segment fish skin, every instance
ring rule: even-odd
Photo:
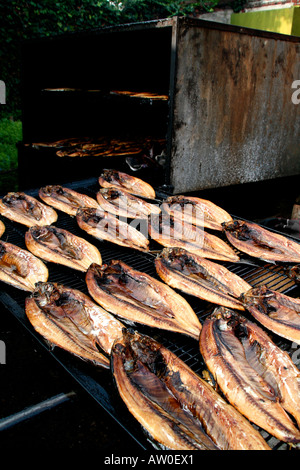
[[[100,266],[93,264],[90,266],[86,274],[86,283],[91,297],[105,309],[129,322],[138,323],[185,334],[197,340],[199,339],[201,324],[193,310],[186,300],[167,285],[142,272],[133,269],[120,260],[111,260],[108,264]]]
[[[300,299],[294,298],[279,292],[273,290],[264,285],[251,289],[241,295],[241,301],[246,309],[252,314],[255,319],[265,327],[280,336],[297,343],[300,344]]]
[[[179,450],[270,450],[270,448],[257,430],[236,410],[229,404],[205,381],[195,373],[171,351],[151,338],[134,331],[124,330],[123,337],[118,339],[115,343],[112,350],[112,371],[121,397],[130,411],[156,443],[160,443],[164,449]]]
[[[282,352],[257,325],[249,321],[239,313],[224,307],[219,307],[204,321],[200,337],[200,351],[207,366],[217,382],[224,395],[235,408],[252,422],[264,429],[278,439],[296,447],[300,448],[300,433],[283,407],[278,381],[272,374],[272,381],[266,376],[273,373],[268,369],[269,363],[262,360],[269,355],[276,359],[276,368],[285,367],[285,362],[281,362]],[[253,361],[253,356],[246,357],[247,350],[253,352],[253,348],[257,348],[258,353]],[[235,328],[239,338],[234,333]]]
[[[38,258],[30,252],[15,245],[1,240],[0,243],[0,280],[17,288],[26,291],[33,291],[35,287],[35,283],[39,281],[47,281],[49,273],[47,266]]]
[[[107,188],[111,188],[111,187],[123,189],[134,195],[152,199],[156,196],[154,188],[148,183],[141,179],[123,172],[111,169],[103,169],[102,173],[98,179],[100,186]]]
[[[287,274],[296,284],[300,283],[300,264],[298,264],[293,266],[289,268],[288,267]]]
[[[170,248],[174,247],[186,249],[188,251],[196,254],[205,258],[215,259],[224,261],[237,262],[240,258],[234,251],[231,246],[217,236],[207,232],[202,228],[186,222],[183,223],[168,214],[161,214],[152,216],[148,227],[149,235],[157,242],[165,247]]]
[[[102,210],[99,205],[99,209],[93,208],[79,208],[76,214],[76,219],[79,227],[90,235],[100,240],[105,240],[118,245],[136,249],[145,252],[149,251],[149,240],[139,231],[130,225],[120,220],[114,215]]]
[[[96,200],[84,194],[78,192],[69,188],[59,185],[48,185],[43,187],[39,191],[39,197],[46,203],[55,208],[72,216],[76,216],[76,213],[79,207],[91,207],[98,208],[99,206]]]
[[[208,200],[196,197],[190,197],[182,195],[175,195],[169,197],[163,202],[162,207],[163,209],[175,218],[178,218],[192,224],[202,227],[206,227],[214,230],[223,231],[222,223],[232,221],[232,217],[222,208]]]
[[[61,264],[83,272],[86,271],[92,262],[102,263],[102,258],[98,249],[93,245],[83,238],[76,236],[70,232],[61,228],[53,226],[31,227],[25,234],[25,243],[29,251],[46,261]],[[67,245],[65,250],[64,243]],[[59,242],[63,239],[63,243]]]
[[[5,231],[6,228],[4,223],[0,220],[0,237],[2,236]]]
[[[244,311],[244,307],[239,298],[242,293],[248,291],[251,287],[248,283],[238,276],[231,272],[224,266],[180,248],[164,248],[155,260],[156,271],[163,281],[172,287],[180,290],[186,293],[208,301],[217,304]]]
[[[160,213],[161,209],[152,203],[147,202],[140,198],[124,190],[115,188],[102,188],[97,193],[96,197],[99,204],[103,209],[115,215],[122,216],[128,218],[138,218],[147,219],[151,213]]]
[[[263,259],[267,261],[296,262],[300,262],[300,244],[283,235],[275,233],[253,222],[236,219],[231,222],[227,222],[223,224],[223,229],[229,242],[237,249],[251,256]]]
[[[25,301],[25,312],[34,329],[52,344],[59,347],[84,360],[89,361],[96,365],[106,368],[110,367],[109,357],[113,343],[122,334],[123,324],[90,299],[87,295],[78,290],[69,288],[57,283],[45,283],[39,282],[32,293]],[[103,353],[99,351],[100,347]]]
[[[35,198],[23,192],[19,191],[20,192],[10,192],[0,200],[0,214],[15,222],[19,223],[28,227],[35,225],[50,225],[57,221],[58,216],[55,210],[51,207],[39,201]]]

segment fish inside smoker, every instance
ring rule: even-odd
[[[99,209],[93,208],[79,208],[76,214],[76,217],[79,227],[90,235],[100,240],[106,240],[115,244],[136,249],[140,251],[149,251],[149,240],[145,235],[134,227],[120,220],[112,214],[110,214],[99,207]]]
[[[280,234],[274,233],[252,222],[234,219],[233,222],[227,222],[223,224],[223,229],[230,243],[239,250],[251,256],[260,258],[269,261],[294,262],[300,262],[300,244]]]
[[[185,334],[198,340],[201,328],[201,324],[193,310],[186,300],[167,285],[142,272],[133,269],[122,261],[117,260],[113,260],[106,264],[101,266],[94,264],[91,265],[86,274],[86,282],[90,294],[103,308],[120,317],[131,324],[139,323],[150,326]]]
[[[34,329],[53,345],[57,346],[81,358],[109,369],[109,357],[113,343],[122,333],[124,325],[98,305],[92,301],[90,297],[78,290],[69,288],[59,283],[39,282],[30,296],[26,298],[25,305],[26,314]]]
[[[123,330],[123,337],[118,339],[114,344],[111,355],[112,361],[112,369],[119,393],[129,410],[150,436],[155,445],[159,444],[163,450],[169,449],[174,450],[270,450],[270,448],[257,430],[233,407],[229,404],[206,382],[197,375],[181,360],[173,353],[150,337],[128,330]]]
[[[299,427],[300,424],[300,372],[288,354],[279,348],[259,326],[248,320],[239,313],[224,307],[219,307],[204,321],[200,337],[200,350],[206,364],[226,398],[234,406],[249,420],[280,440],[298,448],[300,447],[300,432],[290,415],[294,417]]]
[[[169,196],[163,203],[162,207],[166,212],[179,219],[195,225],[212,229],[222,231],[222,223],[227,222],[231,222],[232,218],[225,210],[208,200],[195,197],[189,197],[181,195]]]
[[[0,280],[19,289],[27,291],[33,291],[35,287],[35,283],[39,281],[47,281],[49,273],[48,269],[44,263],[30,252],[8,242],[0,241]]]
[[[246,309],[252,314],[254,318],[258,321],[265,327],[271,331],[287,339],[300,344],[300,300],[278,292],[268,288],[268,287],[264,285],[259,287],[253,288],[241,295],[241,301]]]
[[[57,221],[57,213],[53,208],[37,200],[37,199],[22,192],[10,192],[0,200],[0,214],[8,218],[13,221],[20,223],[29,227],[35,225],[50,225]]]
[[[163,281],[172,287],[180,290],[186,293],[211,302],[240,310],[244,310],[243,304],[239,298],[244,292],[248,291],[251,287],[248,283],[238,276],[227,269],[226,267],[179,248],[164,248],[155,261],[156,271]]]
[[[126,173],[111,169],[104,169],[98,180],[101,187],[108,188],[114,187],[115,188],[119,188],[125,190],[134,195],[139,196],[151,199],[155,198],[155,191],[153,187],[149,184],[141,179],[133,176]]]
[[[160,213],[160,208],[152,203],[149,203],[123,190],[115,188],[102,188],[97,194],[97,200],[102,209],[116,215],[131,218],[142,218],[147,219],[151,213]]]
[[[212,234],[208,233],[202,228],[198,227],[187,222],[182,222],[168,214],[162,213],[158,215],[152,215],[150,222],[148,225],[149,235],[160,244],[166,247],[176,247],[185,249],[190,252],[194,253],[205,258],[217,259],[218,260],[235,262],[239,261],[239,257],[229,245],[218,237]]]
[[[75,216],[78,208],[83,207],[91,207],[98,208],[99,206],[96,200],[84,194],[79,193],[69,188],[64,187],[59,185],[49,185],[44,187],[40,188],[39,192],[39,196],[43,201],[61,211],[73,216]]]
[[[101,254],[97,248],[83,238],[77,236],[66,230],[52,226],[46,226],[40,227],[36,226],[29,228],[25,235],[25,242],[27,247],[32,253],[46,261],[62,264],[81,271],[86,271],[92,262],[96,262],[100,264],[102,263]]]

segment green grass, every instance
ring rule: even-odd
[[[16,143],[22,140],[22,125],[21,121],[15,121],[8,119],[2,119],[0,122],[0,192],[3,193],[9,191],[15,191],[17,188],[17,179],[18,157]]]

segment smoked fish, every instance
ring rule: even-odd
[[[206,227],[215,230],[222,231],[222,223],[232,221],[232,217],[222,208],[208,200],[196,197],[190,197],[182,195],[175,195],[167,198],[162,205],[162,209],[164,210],[175,218],[202,227]]]
[[[172,287],[180,290],[185,293],[192,295],[210,302],[244,311],[243,305],[239,298],[244,292],[248,291],[251,287],[248,283],[222,265],[209,260],[180,248],[164,248],[155,261],[156,271],[163,281]]]
[[[193,310],[185,299],[168,286],[160,281],[145,273],[135,270],[123,262],[118,260],[113,260],[106,264],[101,266],[94,264],[90,266],[86,274],[86,283],[91,297],[103,307],[110,312],[131,323],[138,323],[185,334],[198,340],[201,328],[201,324]]]
[[[128,192],[121,189],[113,188],[103,188],[96,193],[97,200],[102,209],[116,215],[128,218],[139,218],[148,219],[148,216],[152,213],[160,213],[161,209],[154,204],[147,202],[140,198],[131,194]]]
[[[149,251],[149,240],[145,235],[134,227],[120,220],[115,216],[103,210],[99,206],[99,209],[93,208],[79,208],[76,215],[77,222],[80,228],[90,235],[98,239],[108,241],[118,245],[136,249],[140,251]]]
[[[300,388],[300,373],[287,353],[281,350],[258,325],[248,320],[238,312],[224,307],[219,307],[204,321],[200,337],[200,350],[206,364],[226,398],[242,414],[252,422],[280,440],[298,448],[300,444],[300,432],[289,415],[294,416],[299,426]]]
[[[29,227],[35,225],[50,225],[56,221],[58,216],[55,210],[51,207],[39,201],[35,198],[23,192],[8,192],[0,201],[0,214],[15,222],[22,224]]]
[[[123,330],[123,337],[118,339],[113,346],[111,355],[113,375],[120,395],[129,410],[141,425],[155,445],[159,444],[163,449],[180,450],[270,450],[270,448],[257,430],[233,407],[229,404],[205,381],[188,367],[184,362],[168,349],[150,337],[130,330]]]
[[[51,344],[59,347],[85,360],[106,368],[110,368],[110,354],[113,343],[121,335],[124,325],[98,305],[88,296],[76,289],[72,289],[59,283],[39,282],[32,294],[25,299],[25,312],[34,329],[40,334]]]
[[[39,189],[39,197],[46,203],[55,208],[72,216],[76,216],[77,208],[84,207],[91,207],[98,208],[99,206],[96,200],[86,195],[73,190],[70,188],[64,187],[60,185],[48,185]]]
[[[280,336],[297,343],[300,344],[300,299],[289,296],[271,289],[264,285],[258,287],[252,288],[248,291],[242,294],[240,298],[243,305],[253,316],[256,320],[269,330]]]
[[[240,258],[234,251],[231,246],[220,238],[212,234],[208,233],[202,228],[196,226],[186,222],[183,223],[170,215],[162,213],[158,215],[152,215],[149,219],[148,227],[149,235],[157,242],[165,247],[174,247],[183,248],[190,252],[197,254],[205,258],[216,259],[224,261],[237,262]]]
[[[246,253],[251,256],[260,258],[267,261],[296,262],[300,262],[300,244],[283,235],[271,231],[257,224],[252,222],[235,219],[231,222],[227,222],[223,224],[223,229],[229,242],[236,248],[242,252]]]
[[[52,225],[40,227],[39,226],[31,227],[25,234],[25,242],[29,251],[46,261],[60,264],[85,272],[92,262],[102,264],[102,258],[98,249],[93,245],[83,238],[79,237],[68,231]]]
[[[150,199],[154,199],[156,195],[154,188],[150,184],[139,178],[126,173],[111,169],[104,169],[98,179],[100,186],[104,188],[114,188],[123,189],[132,194]]]
[[[5,227],[6,228],[4,223],[0,220],[0,237],[2,236],[5,231]]]
[[[0,280],[19,289],[27,291],[33,291],[35,287],[35,283],[39,281],[47,281],[49,273],[45,264],[38,258],[28,251],[8,242],[0,241]]]

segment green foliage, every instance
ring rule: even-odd
[[[22,125],[21,121],[13,121],[9,119],[2,119],[0,122],[0,193],[4,194],[9,191],[16,191],[18,188],[18,176],[17,178],[18,170],[18,154],[16,144],[22,140]]]
[[[0,171],[9,171],[17,168],[17,151],[16,144],[22,140],[22,125],[20,121],[13,121],[9,119],[2,119],[0,122]]]

